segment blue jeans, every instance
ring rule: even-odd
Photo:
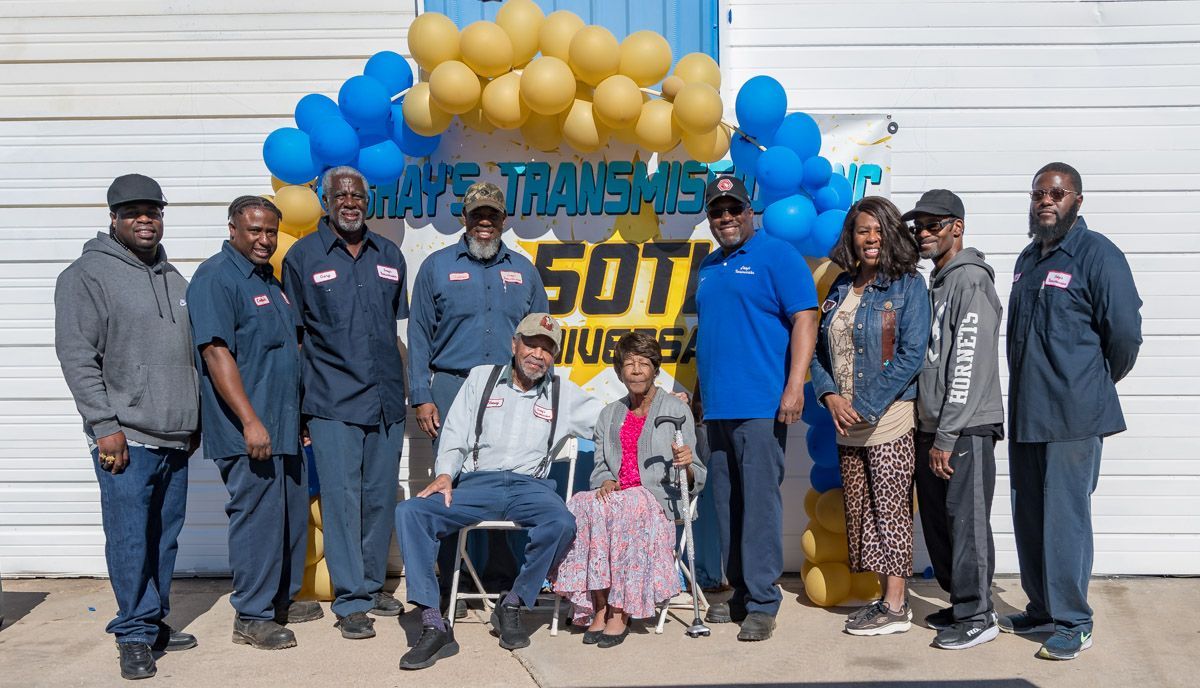
[[[230,496],[225,508],[229,520],[228,537],[229,560],[233,578],[232,605],[242,620],[272,620],[277,611],[285,612],[301,587],[305,565],[309,507],[306,458],[301,455],[276,455],[265,461],[257,461],[244,455],[214,459]]]
[[[405,423],[401,421],[388,425],[366,426],[312,417],[307,423],[321,488],[322,513],[325,556],[335,594],[331,609],[339,617],[372,609],[373,595],[381,591],[386,578],[388,554],[392,536],[391,519],[396,503],[399,464]]]
[[[561,560],[575,537],[575,518],[568,510],[552,479],[539,479],[509,471],[488,471],[463,474],[453,492],[451,504],[448,508],[441,493],[425,498],[413,497],[395,506],[395,526],[405,564],[406,586],[409,601],[425,607],[438,608],[440,595],[434,568],[440,539],[485,520],[511,520],[529,529],[529,541],[525,549],[525,561],[518,573],[512,590],[526,606],[532,606],[551,568]]]
[[[129,464],[123,472],[115,475],[99,467],[97,448],[91,451],[100,491],[107,569],[118,607],[117,616],[106,626],[106,631],[114,635],[118,643],[155,643],[163,620],[169,613],[169,594],[178,549],[177,540],[184,522],[187,494],[187,453],[181,450],[129,446]]]

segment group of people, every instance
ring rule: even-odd
[[[657,339],[634,331],[617,342],[611,361],[627,395],[607,406],[553,369],[563,341],[537,269],[502,241],[507,215],[502,191],[488,181],[475,184],[463,196],[464,235],[422,262],[409,300],[407,265],[397,245],[366,227],[369,186],[358,170],[343,166],[326,170],[320,186],[326,217],[286,253],[280,282],[271,269],[282,214],[269,199],[242,195],[228,206],[228,241],[186,281],[161,247],[166,200],[157,182],[139,174],[119,176],[108,189],[110,224],[59,277],[56,289],[56,350],[81,416],[100,488],[106,559],[119,612],[106,629],[116,637],[122,677],[153,677],[156,651],[194,648],[197,639],[164,623],[185,506],[188,456],[201,444],[227,485],[234,642],[269,650],[297,645],[289,624],[320,619],[320,604],[297,600],[305,562],[309,476],[302,446],[310,443],[321,487],[325,555],[333,585],[335,625],[345,639],[373,638],[373,616],[399,616],[405,606],[384,588],[393,527],[405,562],[405,595],[421,616],[422,634],[400,660],[401,669],[422,669],[458,652],[452,620],[463,613],[447,600],[456,533],[485,520],[513,520],[529,535],[489,619],[502,647],[515,650],[531,642],[521,618],[547,584],[570,603],[584,643],[611,648],[681,589],[675,562],[677,526],[695,514],[684,507],[706,486],[712,493],[730,599],[707,608],[708,623],[738,623],[742,642],[770,639],[781,600],[785,428],[801,418],[806,374],[837,429],[851,569],[880,575],[882,598],[849,615],[846,632],[871,636],[909,630],[905,580],[912,572],[913,484],[935,572],[952,605],[926,618],[940,648],[961,649],[1009,632],[1053,632],[1039,653],[1064,660],[1089,646],[1092,620],[1086,597],[1091,561],[1090,495],[1098,478],[1102,438],[1124,429],[1114,384],[1132,368],[1140,342],[1139,302],[1124,255],[1077,216],[1084,192],[1077,171],[1053,162],[1033,177],[1029,245],[1017,261],[1008,322],[1010,468],[1021,579],[1030,601],[1024,613],[998,620],[989,593],[995,558],[989,522],[995,475],[994,444],[1005,435],[998,360],[1001,307],[984,254],[963,246],[965,211],[951,191],[932,190],[904,215],[887,199],[867,196],[851,208],[831,259],[844,269],[821,304],[806,263],[789,245],[755,229],[750,196],[739,178],[718,175],[704,191],[708,223],[718,246],[697,269],[698,387],[690,397],[656,385],[663,356]],[[436,452],[429,486],[397,505],[399,461],[409,405]],[[572,436],[596,439],[591,488],[564,502],[547,474],[564,441]],[[489,543],[489,558],[510,558],[504,537]],[[934,261],[929,288],[918,270],[920,257]],[[397,321],[408,319],[407,353],[397,336]]]

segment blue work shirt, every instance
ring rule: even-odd
[[[270,266],[257,267],[226,240],[220,252],[202,263],[195,272],[187,291],[188,308],[196,351],[196,366],[200,373],[201,422],[204,455],[211,459],[239,456],[247,453],[241,422],[214,388],[211,374],[199,353],[201,348],[219,340],[227,347],[236,362],[243,387],[254,411],[270,435],[272,454],[294,455],[299,453],[300,375],[300,353],[298,345],[298,319]]]
[[[1141,343],[1140,299],[1125,255],[1106,237],[1088,229],[1082,215],[1052,252],[1042,258],[1040,242],[1031,242],[1017,258],[1009,304],[1007,340],[1010,440],[1018,442],[1055,442],[1107,436],[1126,429],[1115,385],[1133,368]]]
[[[797,312],[817,308],[817,296],[810,269],[796,249],[787,243],[767,235],[760,230],[729,255],[719,247],[707,256],[699,267],[696,300],[698,315],[697,356],[704,419],[775,418],[789,371],[792,318]]]
[[[406,415],[404,372],[398,346],[396,322],[408,316],[405,258],[395,243],[366,229],[357,258],[351,255],[344,240],[338,236],[323,217],[317,231],[295,242],[284,259],[284,288],[298,312],[303,328],[303,415],[369,426],[403,421]]]
[[[476,365],[503,364],[512,358],[511,341],[517,325],[528,313],[548,311],[548,301],[540,275],[528,259],[501,243],[498,253],[486,262],[469,256],[465,235],[459,242],[434,252],[421,265],[413,287],[412,308],[408,332],[410,399],[412,405],[431,403],[430,381],[433,372],[442,371],[465,377]]]

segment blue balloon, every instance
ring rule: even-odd
[[[833,173],[830,178],[829,186],[837,192],[839,200],[836,209],[848,210],[853,202],[853,189],[847,178],[841,174]]]
[[[339,115],[324,118],[313,125],[310,136],[313,153],[316,159],[328,167],[348,164],[353,161],[360,148],[359,138],[353,127]]]
[[[412,70],[405,58],[395,52],[386,50],[375,53],[367,62],[364,69],[364,75],[374,78],[384,85],[390,96],[411,88],[414,79]]]
[[[319,94],[309,94],[300,99],[295,108],[294,115],[297,126],[302,131],[309,132],[317,121],[330,116],[342,116],[335,102],[327,96]]]
[[[403,119],[400,104],[393,106],[393,125],[392,136],[404,154],[410,157],[420,158],[430,156],[440,143],[441,134],[430,137],[426,137],[413,132]]]
[[[802,421],[810,426],[815,425],[823,421],[830,421],[829,415],[819,403],[815,393],[815,389],[812,382],[806,382],[803,389],[804,393],[804,404],[801,417]]]
[[[286,127],[273,131],[265,140],[263,146],[263,160],[272,175],[289,184],[304,184],[313,179],[320,170],[319,164],[313,160],[309,135],[298,129]]]
[[[740,134],[735,134],[731,141],[730,156],[736,172],[751,175],[755,174],[757,162],[763,151],[757,146]]]
[[[811,231],[802,243],[796,246],[804,256],[819,257],[827,256],[837,242],[843,230],[843,224],[847,214],[845,210],[831,209],[818,215],[812,225]]]
[[[815,465],[826,467],[838,467],[838,454],[836,438],[836,431],[832,423],[811,425],[806,434],[806,448]]]
[[[755,212],[760,212],[767,207],[793,194],[788,191],[778,191],[766,188],[758,185],[755,207]]]
[[[802,184],[805,189],[811,193],[814,193],[828,184],[832,171],[832,167],[830,163],[826,158],[819,156],[814,156],[804,161],[803,166],[803,179]]]
[[[813,195],[813,200],[818,213],[824,212],[828,210],[840,208],[840,197],[836,189],[833,186],[827,185],[816,191]]]
[[[404,154],[393,139],[386,139],[378,143],[364,147],[359,151],[357,167],[372,185],[380,185],[389,184],[396,181],[403,172],[405,164]]]
[[[799,190],[803,174],[803,168],[801,160],[788,148],[781,146],[773,146],[765,151],[759,156],[755,169],[754,176],[759,185],[775,194],[784,193],[792,194]]]
[[[369,76],[362,75],[349,78],[342,86],[338,95],[338,104],[342,114],[348,122],[357,128],[377,127],[388,118],[391,112],[391,100],[386,88],[381,82]]]
[[[787,105],[787,94],[782,85],[772,77],[761,75],[752,78],[743,84],[739,90],[735,102],[735,111],[739,126],[753,137],[768,136],[778,128],[786,115]]]
[[[821,133],[815,121],[807,113],[797,112],[786,116],[776,131],[773,146],[785,146],[793,150],[801,160],[806,160],[819,154],[821,146]]]
[[[810,482],[814,490],[819,493],[827,492],[829,490],[842,487],[842,480],[839,467],[815,464],[810,471]]]
[[[763,215],[763,228],[770,235],[794,244],[801,242],[807,237],[817,216],[814,206],[808,198],[799,194],[793,194],[768,206]]]

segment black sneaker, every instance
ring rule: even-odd
[[[744,605],[732,604],[729,602],[718,602],[716,603],[710,603],[704,618],[706,623],[718,624],[736,622],[740,622],[746,619],[747,615],[746,609]]]
[[[460,648],[454,637],[452,628],[444,618],[445,631],[430,625],[423,625],[421,636],[413,648],[403,655],[398,666],[406,670],[415,670],[430,667],[440,659],[446,658],[457,654]]]
[[[527,647],[530,643],[530,637],[521,626],[521,610],[520,605],[509,605],[498,603],[494,608],[490,619],[493,635],[499,636],[499,646],[505,649],[512,650]],[[498,599],[503,600],[507,593],[503,592]]]
[[[860,636],[871,636],[907,632],[911,627],[912,612],[906,602],[900,612],[893,612],[885,603],[881,602],[872,606],[859,616],[846,622],[845,631],[850,634]]]
[[[737,635],[737,641],[763,641],[770,638],[776,624],[775,618],[769,614],[761,612],[750,612],[745,618]]]
[[[169,652],[182,651],[194,648],[198,643],[194,635],[173,629],[168,625],[160,621],[156,624],[159,629],[157,637],[151,646],[152,650]]]
[[[1037,653],[1036,657],[1053,660],[1070,660],[1076,658],[1083,651],[1090,648],[1093,644],[1091,632],[1076,631],[1064,628],[1058,628],[1051,637],[1047,639]]]
[[[373,628],[374,621],[364,612],[355,612],[343,617],[339,616],[334,628],[340,629],[343,638],[350,639],[364,639],[374,637],[376,634]]]
[[[851,612],[846,618],[847,622],[852,621],[866,614],[882,603],[882,599],[878,599],[870,603]]]
[[[927,615],[924,620],[927,627],[939,631],[946,630],[956,623],[952,608],[944,608]]]
[[[119,665],[122,678],[130,680],[135,680],[153,677],[156,673],[156,664],[149,643],[118,643],[119,655]]]
[[[1055,628],[1053,620],[1049,619],[1040,619],[1032,616],[1027,612],[1022,612],[1017,614],[1000,617],[998,626],[1002,632],[1011,633],[1022,635],[1053,632]]]
[[[375,593],[372,597],[373,606],[368,612],[377,616],[400,616],[404,611],[403,604],[398,600],[389,592],[382,591]]]
[[[984,620],[957,622],[942,630],[937,634],[933,642],[934,646],[942,649],[953,650],[967,649],[993,640],[999,635],[1000,629],[993,616],[989,613]]]

